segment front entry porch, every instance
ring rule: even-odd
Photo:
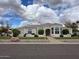
[[[50,29],[46,29],[45,32],[46,36],[50,36]]]
[[[53,28],[48,28],[44,29],[44,35],[46,36],[59,37],[60,37],[62,29],[59,27],[51,27]]]

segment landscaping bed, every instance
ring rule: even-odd
[[[79,42],[79,37],[77,36],[73,37],[56,37],[54,38],[63,42]]]
[[[19,37],[20,39],[31,40],[47,40],[47,37]]]
[[[56,39],[79,39],[79,37],[77,36],[73,37],[53,37]]]
[[[4,36],[0,36],[0,41],[2,39],[7,40],[5,39],[10,39],[11,37]]]
[[[19,39],[21,42],[25,42],[28,41],[26,42],[33,41],[48,41],[47,37],[19,37]],[[11,38],[12,37],[0,37],[0,42],[11,42],[9,41],[14,42],[18,42],[16,41],[12,41]]]

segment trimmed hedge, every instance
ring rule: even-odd
[[[43,29],[39,29],[38,32],[39,35],[43,35],[44,34],[44,30]]]

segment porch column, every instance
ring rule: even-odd
[[[52,36],[52,28],[50,28],[50,36]]]
[[[44,34],[42,35],[46,36],[46,32],[45,34],[46,30],[47,29],[42,29],[44,30]]]
[[[38,35],[38,28],[36,28],[36,33],[34,33]]]
[[[59,28],[59,34],[61,34],[61,28]]]

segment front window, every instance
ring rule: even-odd
[[[54,34],[54,28],[52,28],[52,34]]]
[[[28,29],[28,34],[32,34],[32,29]]]
[[[59,34],[59,28],[57,26],[55,29],[55,34]]]

